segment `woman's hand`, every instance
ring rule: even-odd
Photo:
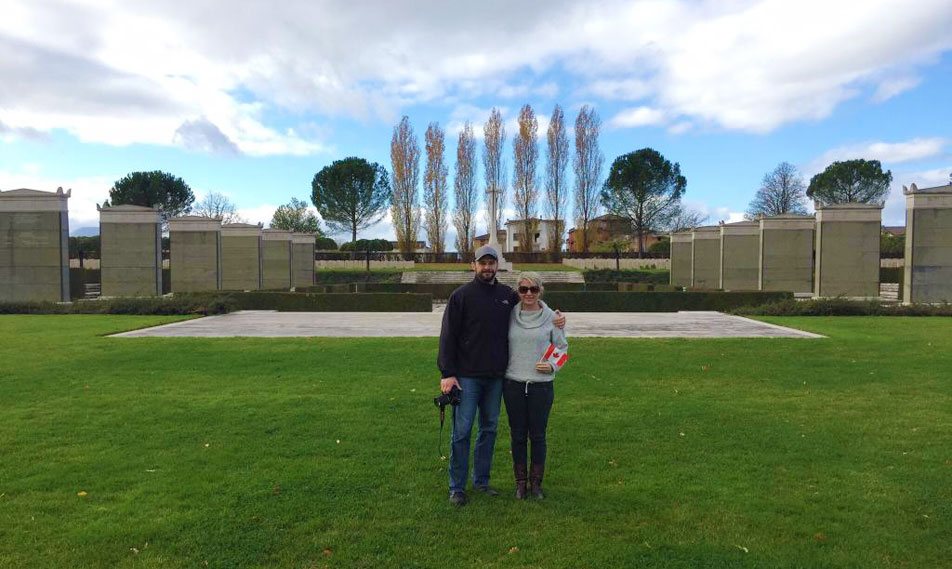
[[[540,373],[548,374],[552,374],[554,371],[552,364],[548,362],[538,362],[535,367],[536,371]]]

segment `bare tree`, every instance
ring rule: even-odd
[[[771,216],[786,214],[806,215],[806,187],[802,178],[795,166],[787,162],[782,162],[772,171],[764,175],[761,186],[757,191],[745,214],[746,219],[755,219],[758,215]]]
[[[527,252],[534,251],[534,239],[537,228],[537,222],[535,218],[536,204],[538,194],[537,179],[538,147],[538,122],[531,106],[527,104],[521,108],[518,121],[519,131],[513,140],[514,160],[513,198],[516,209],[517,221],[521,222],[518,233],[521,250]]]
[[[566,169],[568,162],[569,143],[564,123],[564,115],[561,107],[557,104],[554,109],[551,117],[547,133],[547,157],[545,174],[546,208],[546,214],[556,222],[556,232],[550,245],[553,252],[561,251],[565,220],[567,195],[569,191],[566,179]]]
[[[604,160],[598,141],[601,124],[600,118],[594,108],[584,105],[578,114],[575,125],[575,154],[573,164],[575,176],[575,205],[576,227],[581,232],[582,252],[589,252],[589,222],[598,215],[601,185],[600,181]]]
[[[500,111],[494,107],[483,129],[484,137],[483,163],[484,167],[487,197],[488,219],[488,231],[490,242],[494,242],[499,227],[501,214],[505,201],[505,181],[504,162],[502,153],[505,141],[505,129]]]
[[[399,124],[394,127],[391,145],[392,175],[392,189],[393,193],[391,214],[397,239],[398,248],[406,259],[414,252],[420,225],[420,215],[417,201],[418,193],[420,149],[408,117],[404,115]]]
[[[232,223],[240,223],[245,221],[238,215],[236,205],[228,199],[224,194],[216,192],[211,192],[195,205],[193,210],[196,215],[220,220],[223,224]]]
[[[709,215],[702,212],[679,205],[676,211],[663,229],[673,233],[687,231],[704,225],[709,220]]]
[[[475,237],[475,217],[478,204],[478,199],[476,175],[476,143],[472,125],[467,121],[459,135],[457,149],[457,155],[454,185],[455,208],[453,222],[457,233],[456,244],[457,250],[463,259],[468,259],[471,253],[473,241]]]
[[[428,239],[434,253],[440,254],[444,252],[447,229],[447,180],[448,170],[444,159],[445,145],[445,133],[435,121],[429,125],[425,134],[426,164],[424,176],[424,192],[423,197],[425,212],[425,225]]]

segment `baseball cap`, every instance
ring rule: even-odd
[[[488,245],[485,245],[480,247],[476,250],[474,259],[478,261],[480,259],[485,256],[490,256],[497,260],[499,259],[499,254],[495,248]]]

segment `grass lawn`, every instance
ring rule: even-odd
[[[96,316],[1,316],[0,325],[0,561],[2,567],[479,567],[949,567],[952,513],[952,318],[776,318],[768,320],[824,334],[828,339],[698,340],[580,339],[572,343],[573,358],[556,382],[545,502],[512,500],[507,429],[503,415],[493,479],[505,496],[477,497],[459,511],[446,502],[446,462],[439,459],[434,339],[116,339],[103,336],[175,318]]]

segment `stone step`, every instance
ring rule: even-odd
[[[88,299],[93,298],[97,298],[101,296],[101,283],[86,283],[84,286],[84,298]]]
[[[444,283],[463,284],[473,279],[473,273],[468,271],[408,271],[402,273],[401,283],[433,284]],[[548,271],[539,273],[544,283],[585,283],[582,272],[568,271]],[[511,286],[518,284],[520,271],[497,273],[497,280]]]

